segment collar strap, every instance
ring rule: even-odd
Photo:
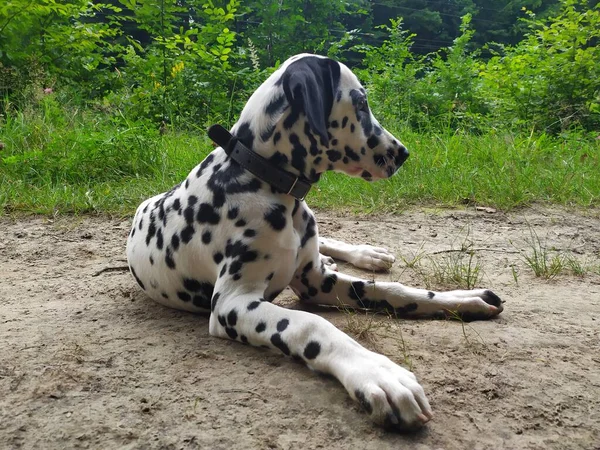
[[[208,131],[208,135],[212,141],[224,149],[227,154],[244,168],[263,181],[275,188],[281,192],[288,194],[301,201],[306,197],[311,187],[311,183],[302,176],[298,176],[282,169],[248,148],[236,137],[220,125],[216,124],[211,126]]]

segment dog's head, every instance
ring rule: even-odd
[[[245,130],[250,133],[254,148],[261,149],[287,163],[311,179],[326,170],[335,170],[371,181],[392,176],[408,157],[408,151],[396,138],[379,124],[369,109],[366,92],[357,78],[348,67],[331,59],[302,53],[289,59],[254,93],[243,112],[235,132],[239,134]]]

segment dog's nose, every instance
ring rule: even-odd
[[[398,149],[397,165],[399,166],[404,163],[409,156],[409,152],[405,146],[401,144],[399,148]]]

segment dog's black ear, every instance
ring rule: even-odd
[[[287,121],[290,128],[298,118],[299,113],[304,113],[307,119],[312,132],[319,136],[322,145],[328,147],[329,143],[328,130],[328,121],[337,89],[339,84],[340,72],[339,64],[333,60],[311,56],[306,56],[290,64],[283,75],[283,88],[287,99],[292,108],[292,112]]]

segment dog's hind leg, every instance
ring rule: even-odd
[[[368,245],[355,245],[332,239],[319,236],[319,252],[335,259],[346,261],[359,268],[376,271],[380,271],[389,270],[396,259],[387,249]]]
[[[403,316],[424,317],[436,317],[442,314],[449,316],[459,315],[467,320],[491,318],[503,311],[502,300],[491,291],[485,289],[438,292],[404,286],[397,282],[388,282],[370,281],[333,271],[326,265],[319,262],[307,262],[295,276],[290,286],[301,299],[315,304],[345,306],[353,308],[384,310]]]
[[[263,301],[261,288],[249,293],[244,285],[226,294],[222,286],[215,286],[209,329],[211,335],[240,341],[247,344],[271,348],[305,362],[310,368],[336,377],[344,386],[352,398],[359,402],[375,422],[399,430],[406,430],[420,427],[432,417],[430,406],[421,387],[412,373],[392,362],[386,357],[367,350],[322,317],[303,311],[291,310]]]

